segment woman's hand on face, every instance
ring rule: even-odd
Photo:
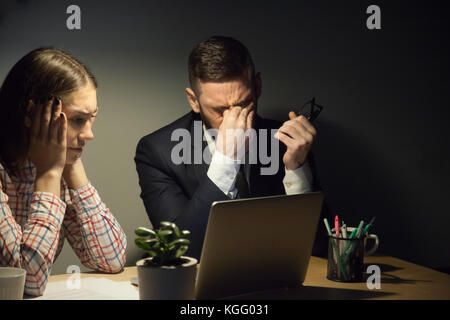
[[[66,165],[62,174],[64,179],[70,188],[74,190],[78,189],[83,186],[87,185],[89,181],[84,168],[81,158],[78,158],[74,163]]]
[[[60,177],[64,169],[66,160],[66,151],[67,119],[64,113],[62,113],[62,106],[61,101],[57,98],[51,98],[46,101],[34,103],[30,99],[29,104],[33,109],[32,114],[30,136],[30,144],[28,153],[28,157],[36,167],[36,172],[37,178],[48,174]]]

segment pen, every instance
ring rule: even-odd
[[[346,261],[346,257],[352,242],[351,241],[347,241],[346,248],[345,246],[344,253],[344,261]],[[350,235],[349,239],[354,239],[356,234],[357,234],[358,230],[359,229],[355,228]],[[360,224],[361,226],[361,223]]]
[[[332,234],[332,233],[327,219],[325,217],[324,219],[324,223],[326,227],[328,234],[331,238]]]
[[[362,234],[363,236],[367,234],[369,228],[373,223],[374,222],[376,217],[373,217],[370,221],[366,226],[364,229],[363,233]]]
[[[357,228],[353,229],[353,231],[351,233],[349,238],[352,239],[353,239],[357,232]]]
[[[357,230],[356,237],[356,238],[360,238],[361,236],[362,228],[364,224],[364,221],[362,220],[359,225]]]
[[[337,214],[335,217],[335,234],[337,240],[340,236],[340,233],[339,218]],[[342,254],[341,253],[341,245],[340,241],[336,240],[337,254],[338,255]],[[337,270],[338,274],[338,278],[340,278],[341,275],[339,274],[341,273],[339,267]],[[342,268],[341,269],[342,271]]]
[[[344,269],[340,254],[339,253],[337,250],[336,245],[334,239],[331,238],[330,240],[332,245],[333,252],[334,252],[338,262],[339,268],[343,274],[344,279],[348,279],[348,276],[346,270]],[[324,220],[323,220],[327,230],[329,236],[332,237],[332,233],[327,219],[325,217]]]
[[[340,233],[339,218],[337,214],[335,217],[335,226],[336,238],[339,238],[340,237]]]
[[[343,238],[347,238],[347,227],[345,223],[344,222],[343,220],[342,232]]]

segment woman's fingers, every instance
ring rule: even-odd
[[[58,130],[60,126],[60,122],[59,119],[62,107],[59,99],[55,98],[52,111],[50,127],[49,136],[49,140],[52,141],[58,141]]]
[[[53,99],[49,99],[44,102],[44,105],[42,111],[40,127],[39,136],[41,139],[45,139],[48,137],[48,133],[51,120],[52,113]]]
[[[61,111],[59,120],[58,122],[60,123],[58,133],[58,143],[62,145],[64,147],[66,147],[66,143],[67,127],[67,119],[65,113],[62,113]]]
[[[62,101],[56,98],[48,99],[36,105],[33,116],[32,131],[33,133],[31,137],[27,156],[33,163],[36,167],[37,177],[51,171],[58,173],[62,173],[66,160],[66,155],[67,143],[66,139],[67,133],[67,119],[62,112]]]

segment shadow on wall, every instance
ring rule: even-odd
[[[407,221],[407,211],[405,207],[402,182],[392,173],[396,170],[382,150],[377,150],[368,142],[364,136],[329,121],[324,117],[319,117],[314,124],[318,133],[312,150],[315,159],[319,180],[332,216],[338,215],[343,218],[347,226],[357,227],[361,219],[367,223],[374,217],[377,217],[371,232],[379,235],[380,241],[378,252],[417,262],[420,260],[415,257],[420,248],[414,248],[414,244],[410,242],[410,236],[405,225],[405,218]],[[275,111],[266,117],[285,121],[285,115],[279,111]],[[319,222],[323,228],[323,222]]]
[[[400,191],[403,185],[389,172],[396,169],[389,164],[388,159],[384,158],[381,150],[376,150],[361,136],[356,133],[347,131],[330,122],[317,120],[316,126],[319,135],[313,149],[317,165],[320,182],[329,204],[331,214],[342,216],[348,226],[357,226],[361,219],[367,223],[373,216],[377,218],[371,231],[379,236],[380,242],[379,252],[392,255],[412,261],[417,260],[414,255],[420,248],[414,248],[414,244],[409,241],[408,233],[404,224],[407,213],[401,201],[402,197]]]

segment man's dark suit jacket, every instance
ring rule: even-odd
[[[159,227],[161,221],[173,221],[182,229],[190,230],[191,246],[185,254],[200,259],[202,247],[207,225],[209,213],[212,202],[230,199],[207,177],[208,163],[196,164],[192,160],[190,164],[174,164],[171,158],[172,148],[177,145],[180,141],[171,141],[171,136],[175,129],[187,129],[191,135],[191,156],[198,152],[199,144],[194,144],[194,121],[200,121],[200,116],[192,111],[170,124],[142,138],[137,145],[135,160],[141,189],[141,196],[151,223],[155,227]],[[259,162],[250,166],[249,188],[252,197],[272,196],[285,194],[283,182],[285,171],[282,159],[286,149],[283,143],[276,141],[279,145],[279,168],[276,175],[260,175],[260,169],[262,165]],[[326,237],[323,224],[319,223],[315,244],[313,250],[313,255],[322,255],[326,249]],[[277,129],[281,126],[280,122],[255,117],[255,129]],[[314,191],[320,190],[315,171],[314,162],[311,155],[308,160],[314,176]],[[207,149],[207,143],[203,142],[201,151]],[[324,206],[322,218],[326,215]],[[270,146],[270,139],[268,139],[268,151]]]

